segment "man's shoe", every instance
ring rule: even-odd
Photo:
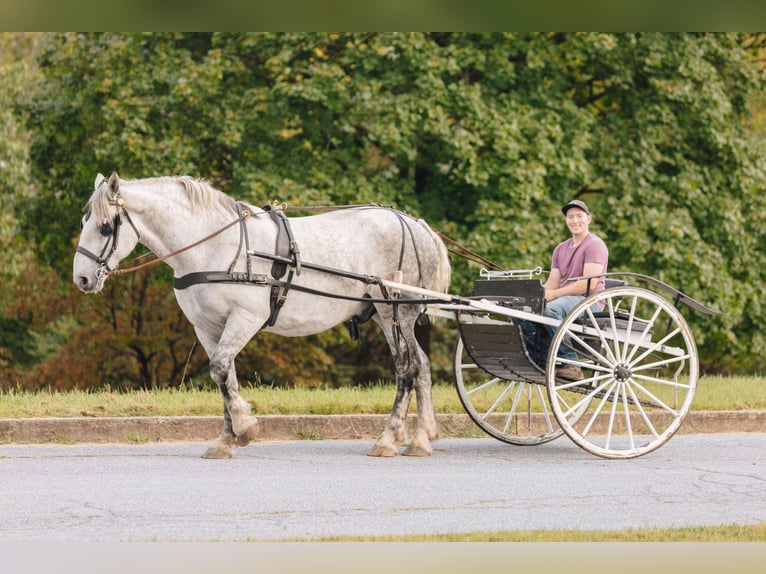
[[[557,378],[560,378],[574,381],[583,379],[583,373],[580,367],[571,366],[567,366],[556,369],[555,374]]]

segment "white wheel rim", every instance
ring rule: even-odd
[[[551,343],[547,369],[549,398],[552,410],[560,426],[573,441],[593,454],[607,458],[630,458],[647,454],[665,443],[677,430],[691,406],[698,378],[698,360],[696,348],[690,329],[678,310],[663,298],[648,290],[634,287],[620,287],[589,296],[562,322]],[[556,380],[555,375],[557,366],[569,365],[584,368],[582,381]],[[578,345],[577,361],[561,361],[556,355],[559,348],[567,345],[567,339]],[[584,414],[566,397],[572,389],[581,393],[580,406],[589,403]],[[589,309],[595,302],[603,302],[606,315],[602,323]],[[581,316],[588,330],[585,334],[577,320]],[[619,320],[620,309],[625,313],[625,319]],[[580,415],[575,421],[574,411]]]

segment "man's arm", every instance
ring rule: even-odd
[[[559,288],[560,280],[560,273],[558,269],[552,270],[548,280],[545,285],[545,299],[548,301],[567,295],[584,295],[588,289],[588,280],[592,283],[591,288],[595,285],[596,279],[587,280],[583,279]],[[583,276],[602,274],[604,266],[599,263],[585,263],[583,271]],[[551,281],[556,273],[556,278],[555,283]]]
[[[558,289],[560,285],[561,275],[559,268],[552,268],[548,278],[544,285],[545,291]]]

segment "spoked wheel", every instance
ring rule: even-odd
[[[465,350],[462,337],[458,336],[455,347],[453,368],[456,388],[461,402],[470,418],[485,432],[491,436],[506,443],[518,445],[535,445],[545,443],[561,436],[563,432],[551,412],[548,402],[544,385],[506,379],[493,376],[477,366]]]
[[[552,341],[547,365],[548,391],[552,411],[561,428],[574,442],[591,453],[606,458],[632,458],[646,454],[660,447],[676,432],[691,406],[698,378],[698,355],[691,331],[679,311],[660,296],[645,289],[634,287],[621,287],[606,290],[586,298],[563,320]],[[556,370],[566,366],[580,368],[583,373],[575,381],[556,377]],[[562,350],[576,351],[576,358],[564,359],[558,356]],[[595,303],[603,303],[603,311],[595,313],[589,308]],[[573,404],[570,397],[573,391],[580,394],[580,399]],[[584,415],[580,410],[587,404]]]

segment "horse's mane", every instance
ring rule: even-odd
[[[214,187],[208,181],[185,175],[179,176],[168,176],[138,179],[120,179],[120,186],[140,185],[151,187],[181,185],[189,200],[193,210],[214,211],[222,207],[227,210],[236,211],[236,203],[234,199]],[[94,192],[89,202],[89,208],[98,221],[109,217],[109,195],[107,181],[106,179]]]
[[[161,179],[174,180],[183,186],[192,205],[193,209],[202,209],[210,211],[223,207],[228,210],[236,211],[236,201],[221,191],[215,188],[206,180],[194,178],[190,176],[182,176],[163,178]]]

